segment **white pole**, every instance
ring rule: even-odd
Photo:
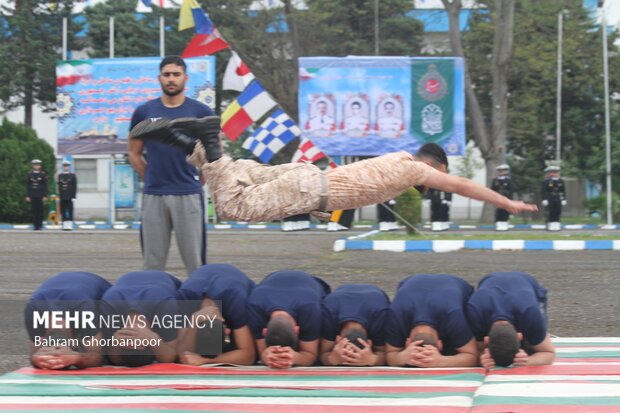
[[[607,188],[606,192],[607,210],[607,224],[611,225],[613,220],[612,213],[612,194],[611,159],[610,121],[609,87],[608,59],[607,40],[607,32],[604,5],[602,6],[602,21],[603,43],[604,87],[605,115],[606,157],[606,184]]]
[[[557,74],[557,84],[556,107],[556,160],[558,167],[561,162],[561,124],[562,102],[562,55],[563,33],[563,12],[561,11],[558,15],[558,29]]]
[[[114,58],[114,44],[115,40],[114,38],[115,34],[114,29],[114,18],[112,15],[109,20],[109,58]]]
[[[375,0],[374,3],[374,49],[375,55],[379,55],[379,0]]]
[[[162,14],[160,17],[160,57],[164,57],[165,55],[165,26],[164,17]]]
[[[62,60],[67,60],[67,37],[68,21],[67,17],[63,17],[62,22]]]
[[[111,154],[110,158],[109,181],[109,210],[108,219],[112,227],[116,219],[115,208],[115,156]]]

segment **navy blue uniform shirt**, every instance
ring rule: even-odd
[[[342,285],[324,298],[322,306],[323,313],[322,322],[322,338],[331,341],[335,341],[341,330],[343,323],[350,321],[354,321],[363,325],[367,332],[368,337],[375,346],[383,346],[385,342],[385,325],[389,309],[389,299],[383,290],[373,285],[363,284]]]
[[[130,311],[134,311],[148,318],[148,326],[166,342],[176,338],[178,331],[174,328],[167,328],[163,325],[153,325],[152,323],[155,318],[162,322],[179,313],[176,298],[176,293],[181,283],[178,279],[163,271],[150,270],[144,271],[130,272],[120,277],[116,282],[102,297],[104,312],[108,315],[116,314],[121,315],[127,315]],[[119,328],[111,328],[107,330],[110,335]]]
[[[547,290],[539,284],[535,278],[527,273],[515,272],[499,272],[487,275],[480,281],[477,291],[470,297],[466,310],[471,328],[478,341],[482,341],[489,332],[492,323],[498,320],[505,320],[511,322],[515,327],[517,331],[522,333],[529,344],[534,345],[540,344],[547,335],[547,318],[546,314]]]
[[[443,343],[442,354],[447,355],[456,354],[456,350],[469,342],[473,337],[465,313],[465,305],[473,291],[473,287],[464,280],[456,276],[443,274],[429,275],[422,274],[408,277],[400,283],[391,306],[387,324],[386,342],[393,346],[403,348],[412,328],[420,324],[428,325],[437,330],[440,339]]]
[[[177,295],[180,300],[191,300],[191,304],[187,309],[188,314],[199,310],[199,302],[206,297],[219,302],[221,312],[227,326],[231,329],[238,329],[248,324],[248,317],[247,306],[249,296],[256,283],[247,277],[247,275],[231,264],[208,264],[195,270],[179,289]]]
[[[320,338],[321,328],[321,300],[330,292],[330,288],[325,282],[318,278],[301,271],[293,270],[276,271],[269,275],[255,287],[250,295],[249,308],[249,324],[253,335],[255,339],[263,338],[262,331],[266,326],[273,311],[280,310],[285,311],[295,319],[300,330],[299,341],[312,341]]]
[[[62,272],[45,280],[32,295],[27,305],[24,313],[26,325],[30,339],[34,341],[34,336],[45,336],[45,328],[39,325],[35,330],[33,315],[34,311],[91,311],[95,313],[95,317],[98,318],[99,310],[97,302],[110,287],[110,283],[98,275],[86,272]],[[96,334],[99,329],[81,329],[80,334],[87,336]],[[94,322],[95,326],[99,323]]]
[[[182,195],[202,193],[202,187],[200,183],[197,169],[186,161],[185,154],[181,151],[164,144],[147,140],[145,143],[147,163],[144,179],[143,193],[151,195]],[[174,108],[165,107],[160,98],[146,102],[137,108],[133,114],[130,126],[130,130],[138,123],[148,118],[160,118],[175,119],[183,117],[203,117],[213,115],[213,111],[207,106],[193,99],[186,98],[183,104]]]

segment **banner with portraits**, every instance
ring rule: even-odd
[[[318,57],[304,57],[299,59],[299,123],[303,133],[328,155],[371,156],[402,150],[415,153],[420,146],[428,142],[435,142],[441,145],[449,155],[463,155],[465,143],[465,107],[463,62],[461,58],[364,57],[351,56],[344,58]]]
[[[160,97],[162,92],[158,79],[160,58],[155,56],[146,58],[125,58],[58,61],[56,69],[57,92],[58,146],[58,154],[111,154],[127,152],[127,139],[131,117],[136,107],[145,102]],[[186,59],[188,79],[185,91],[187,96],[198,100],[214,108],[215,104],[215,57],[211,56]]]

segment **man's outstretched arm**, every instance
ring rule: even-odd
[[[469,179],[461,177],[449,175],[434,169],[431,169],[423,185],[433,188],[448,192],[456,193],[460,195],[482,201],[488,202],[499,208],[504,209],[513,214],[526,211],[538,211],[537,205],[527,204],[521,201],[514,201],[490,189],[480,185]]]

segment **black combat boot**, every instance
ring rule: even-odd
[[[146,119],[134,126],[129,135],[130,139],[150,140],[158,142],[178,148],[189,156],[193,151],[197,141],[182,131],[171,127],[171,121],[167,119],[161,118],[156,120]]]
[[[200,140],[205,148],[207,160],[209,162],[213,162],[222,157],[222,149],[219,134],[221,130],[220,125],[220,118],[217,116],[209,116],[201,118],[181,118],[171,121],[171,128]]]

